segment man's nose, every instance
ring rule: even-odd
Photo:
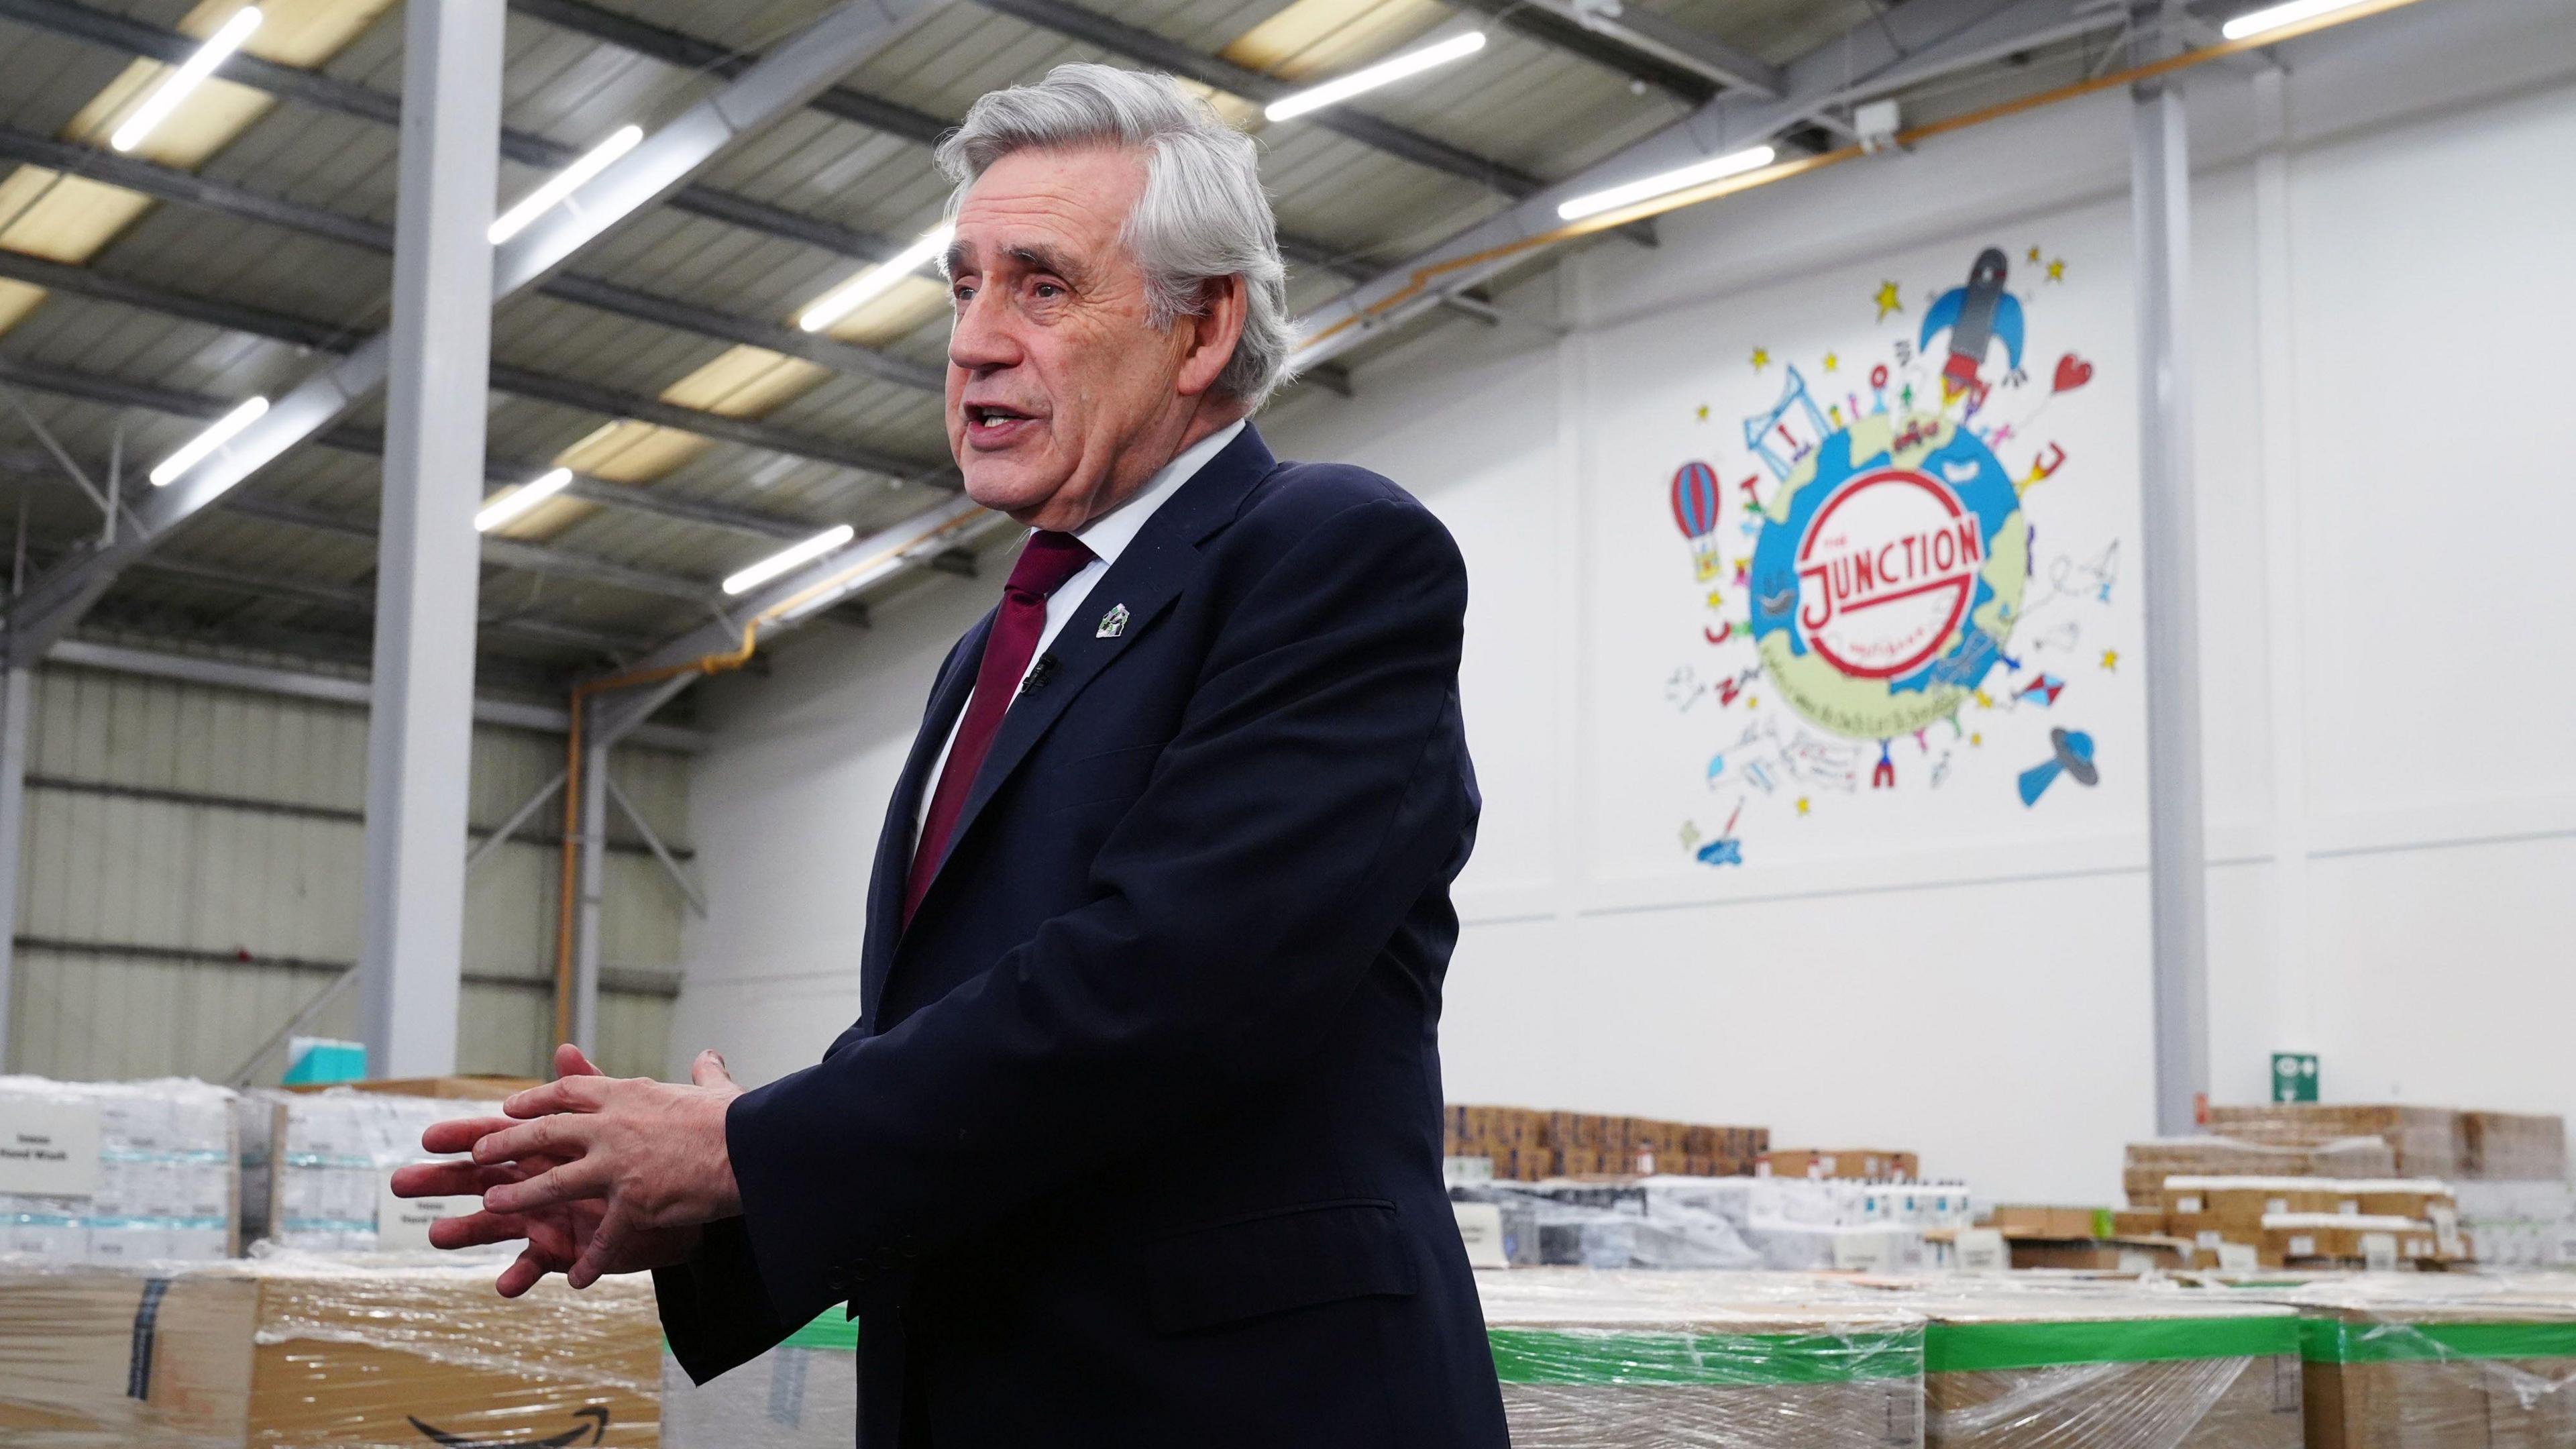
[[[978,293],[958,313],[952,326],[949,354],[952,364],[972,373],[1016,364],[1021,354],[1004,309],[986,293]]]

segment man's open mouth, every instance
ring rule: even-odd
[[[966,404],[963,409],[970,441],[983,446],[991,446],[1007,441],[1036,421],[1032,415],[1007,405],[997,404]]]

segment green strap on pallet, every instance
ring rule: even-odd
[[[2363,1364],[2468,1359],[2576,1358],[2576,1322],[2532,1323],[2478,1322],[2434,1323],[2383,1322],[2362,1324],[2327,1318],[2310,1318],[2302,1321],[2301,1352],[2308,1363]]]
[[[2053,1322],[1933,1323],[1925,1340],[1925,1368],[1931,1374],[1998,1371],[2077,1364],[2262,1357],[2299,1352],[2299,1319],[2285,1315]]]
[[[846,1310],[840,1305],[835,1305],[812,1321],[788,1336],[781,1345],[785,1347],[856,1352],[859,1332],[859,1321],[846,1317]]]
[[[1840,1335],[1826,1333],[1774,1335],[1492,1327],[1488,1335],[1499,1378],[1505,1383],[1564,1385],[1806,1385],[1914,1378],[1923,1362],[1920,1330]]]

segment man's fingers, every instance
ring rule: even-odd
[[[503,1109],[511,1118],[526,1119],[560,1113],[580,1113],[598,1110],[612,1080],[594,1073],[561,1077],[553,1082],[515,1094],[502,1102]]]
[[[561,1266],[533,1248],[524,1252],[499,1274],[495,1285],[501,1297],[510,1298],[521,1296],[534,1287],[548,1274]]]
[[[495,1186],[483,1194],[487,1211],[524,1214],[569,1201],[605,1196],[612,1175],[607,1167],[584,1158],[519,1182]]]
[[[587,1288],[624,1255],[630,1234],[628,1214],[613,1205],[594,1232],[578,1258],[566,1273],[568,1283],[576,1289]]]
[[[692,1065],[691,1078],[693,1084],[702,1087],[735,1087],[734,1082],[720,1053],[712,1049],[707,1049],[698,1054]]]
[[[484,1165],[460,1160],[413,1164],[397,1169],[392,1176],[389,1187],[396,1196],[407,1198],[430,1198],[452,1196],[479,1196],[494,1186],[519,1180],[526,1175],[515,1165]]]
[[[440,1219],[430,1224],[427,1234],[431,1245],[442,1250],[529,1239],[534,1228],[529,1219],[516,1215],[483,1211],[456,1217]]]
[[[518,1125],[518,1119],[502,1117],[453,1119],[432,1124],[422,1135],[422,1147],[426,1152],[442,1155],[469,1152],[476,1142],[486,1135]]]
[[[486,1165],[532,1159],[541,1156],[567,1161],[581,1156],[587,1149],[591,1129],[583,1119],[558,1113],[531,1121],[509,1123],[473,1142],[471,1149],[475,1160]]]
[[[570,1043],[563,1043],[556,1048],[553,1059],[556,1078],[603,1075],[578,1046]]]

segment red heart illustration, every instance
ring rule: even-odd
[[[2090,381],[2093,375],[2093,365],[2070,353],[2061,357],[2056,366],[2053,392],[2062,392],[2075,389]]]

